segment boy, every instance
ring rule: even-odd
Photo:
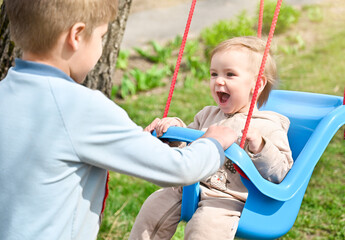
[[[211,93],[218,106],[207,106],[196,115],[193,122],[188,127],[195,129],[205,130],[212,125],[220,125],[232,127],[238,137],[237,144],[241,139],[241,131],[244,126],[254,90],[257,76],[265,46],[265,41],[255,37],[238,37],[220,43],[211,53],[210,80],[210,87]],[[201,196],[199,207],[185,228],[185,239],[234,239],[239,219],[248,194],[230,160],[213,175],[201,181]],[[287,136],[287,132],[289,125],[289,120],[285,117],[274,112],[260,111],[255,106],[245,148],[260,173],[265,179],[277,183],[281,182],[292,166],[293,162]],[[131,232],[130,239],[171,239],[176,229],[180,216],[182,192],[182,188],[167,188],[153,193],[145,202],[138,216]],[[258,105],[264,104],[277,78],[275,62],[272,57],[268,56],[264,75],[260,81]],[[187,127],[186,126],[179,118],[166,118],[161,120],[157,119],[146,128],[147,132],[156,129],[157,135],[161,135],[171,126]]]
[[[7,76],[0,84],[0,182],[1,186],[0,203],[0,239],[36,239],[95,239],[99,230],[100,216],[103,210],[106,193],[107,170],[111,170],[145,179],[161,186],[172,186],[190,184],[214,173],[224,162],[224,149],[230,146],[235,140],[235,135],[231,129],[224,127],[216,127],[207,132],[202,139],[195,141],[187,150],[171,149],[133,123],[124,111],[98,91],[94,91],[79,85],[98,60],[102,52],[102,38],[106,33],[109,20],[114,19],[117,7],[116,0],[4,0],[9,18],[12,38],[23,51],[23,60],[16,59],[15,67],[10,69]],[[228,135],[223,137],[221,131],[226,131]]]

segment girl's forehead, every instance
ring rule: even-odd
[[[244,47],[235,46],[233,47],[220,50],[213,55],[219,54],[228,55],[249,55],[252,51]]]
[[[228,49],[223,49],[218,51],[212,56],[211,61],[215,59],[213,58],[217,58],[217,60],[228,60],[245,61],[248,65],[252,66],[249,68],[253,68],[255,67],[253,66],[260,65],[262,57],[260,53],[253,51],[250,49],[244,47],[240,47],[236,46],[237,47],[226,48]]]
[[[246,61],[250,60],[248,59],[250,55],[249,52],[241,49],[228,49],[230,50],[226,50],[217,52],[212,56],[211,63],[217,61],[235,61],[233,60],[240,61]]]
[[[232,49],[224,51],[220,51],[214,54],[211,60],[210,68],[211,70],[216,69],[230,69],[244,72],[255,73],[257,72],[257,68],[259,67],[256,58],[252,58],[254,57],[250,54],[251,51],[247,49],[247,50],[243,48],[242,49],[236,48],[238,49]]]

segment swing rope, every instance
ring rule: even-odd
[[[260,0],[259,16],[258,23],[257,37],[260,38],[261,38],[262,31],[263,17],[264,4],[264,0]]]
[[[281,6],[283,0],[278,0],[277,3],[269,33],[264,53],[260,68],[255,87],[250,107],[243,132],[240,145],[241,148],[244,148],[245,141],[253,111],[256,103],[258,92],[260,85],[260,79],[262,78],[268,54],[270,49],[271,43],[273,37]],[[181,46],[179,52],[173,77],[165,109],[163,116],[163,118],[167,117],[177,77],[182,58],[183,53],[185,46],[189,30],[196,3],[196,0],[193,0],[189,14]],[[258,28],[258,37],[261,37],[263,17],[264,0],[261,0],[260,3],[259,19]],[[239,172],[239,174],[247,179],[247,176],[243,172],[238,166],[234,164],[235,169]]]
[[[279,14],[280,8],[281,8],[282,0],[278,0],[277,3],[274,15],[270,29],[265,49],[260,68],[255,87],[250,107],[248,115],[246,121],[241,140],[240,146],[243,150],[245,143],[245,142],[249,127],[254,108],[254,107],[256,103],[258,92],[260,85],[260,81],[263,75],[265,68],[266,61],[268,56],[275,29]],[[248,178],[238,166],[234,164],[235,169],[240,173],[240,175],[248,179]]]
[[[188,34],[190,27],[191,22],[195,7],[196,1],[197,0],[193,0],[190,10],[187,22],[184,33],[177,60],[176,65],[173,76],[168,97],[166,104],[165,110],[163,116],[163,118],[167,117],[174,90],[178,73],[182,58]]]
[[[270,29],[265,49],[260,68],[255,87],[249,111],[246,122],[245,127],[243,131],[243,135],[241,141],[240,147],[243,148],[244,146],[245,141],[253,111],[254,107],[256,103],[258,92],[260,85],[260,81],[263,75],[264,69],[265,71],[265,66],[270,49],[271,44],[273,37],[280,9],[282,2],[282,0],[278,0],[277,3],[274,15]]]

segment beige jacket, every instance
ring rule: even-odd
[[[263,150],[259,153],[254,155],[249,151],[247,145],[245,148],[259,172],[265,179],[275,183],[280,183],[291,168],[293,164],[292,154],[289,145],[287,134],[290,122],[286,117],[274,112],[268,111],[257,111],[253,113],[250,125],[250,128],[256,128],[261,134],[265,142]],[[210,125],[222,125],[230,127],[236,132],[239,137],[237,143],[240,144],[241,137],[247,116],[247,114],[242,113],[238,113],[231,115],[223,113],[218,106],[207,106],[196,115],[193,122],[187,126],[189,128],[196,129],[205,131]],[[233,197],[243,201],[247,200],[247,190],[241,181],[240,176],[233,167],[231,160],[227,160],[225,164],[213,175],[204,180],[202,183],[219,194],[229,194]]]

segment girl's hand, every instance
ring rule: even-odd
[[[158,137],[162,136],[168,129],[169,127],[174,126],[183,127],[183,125],[180,121],[175,118],[171,117],[166,117],[157,122],[156,126],[155,127],[156,132]]]
[[[158,137],[162,136],[168,129],[171,126],[176,126],[183,127],[183,125],[180,121],[175,118],[169,117],[168,117],[161,119],[157,118],[149,125],[144,129],[144,131],[151,132],[154,130],[156,130],[157,136]]]
[[[248,142],[248,150],[254,154],[256,154],[261,152],[263,148],[265,143],[261,135],[258,130],[254,128],[250,128],[248,132],[247,133],[246,139]]]

